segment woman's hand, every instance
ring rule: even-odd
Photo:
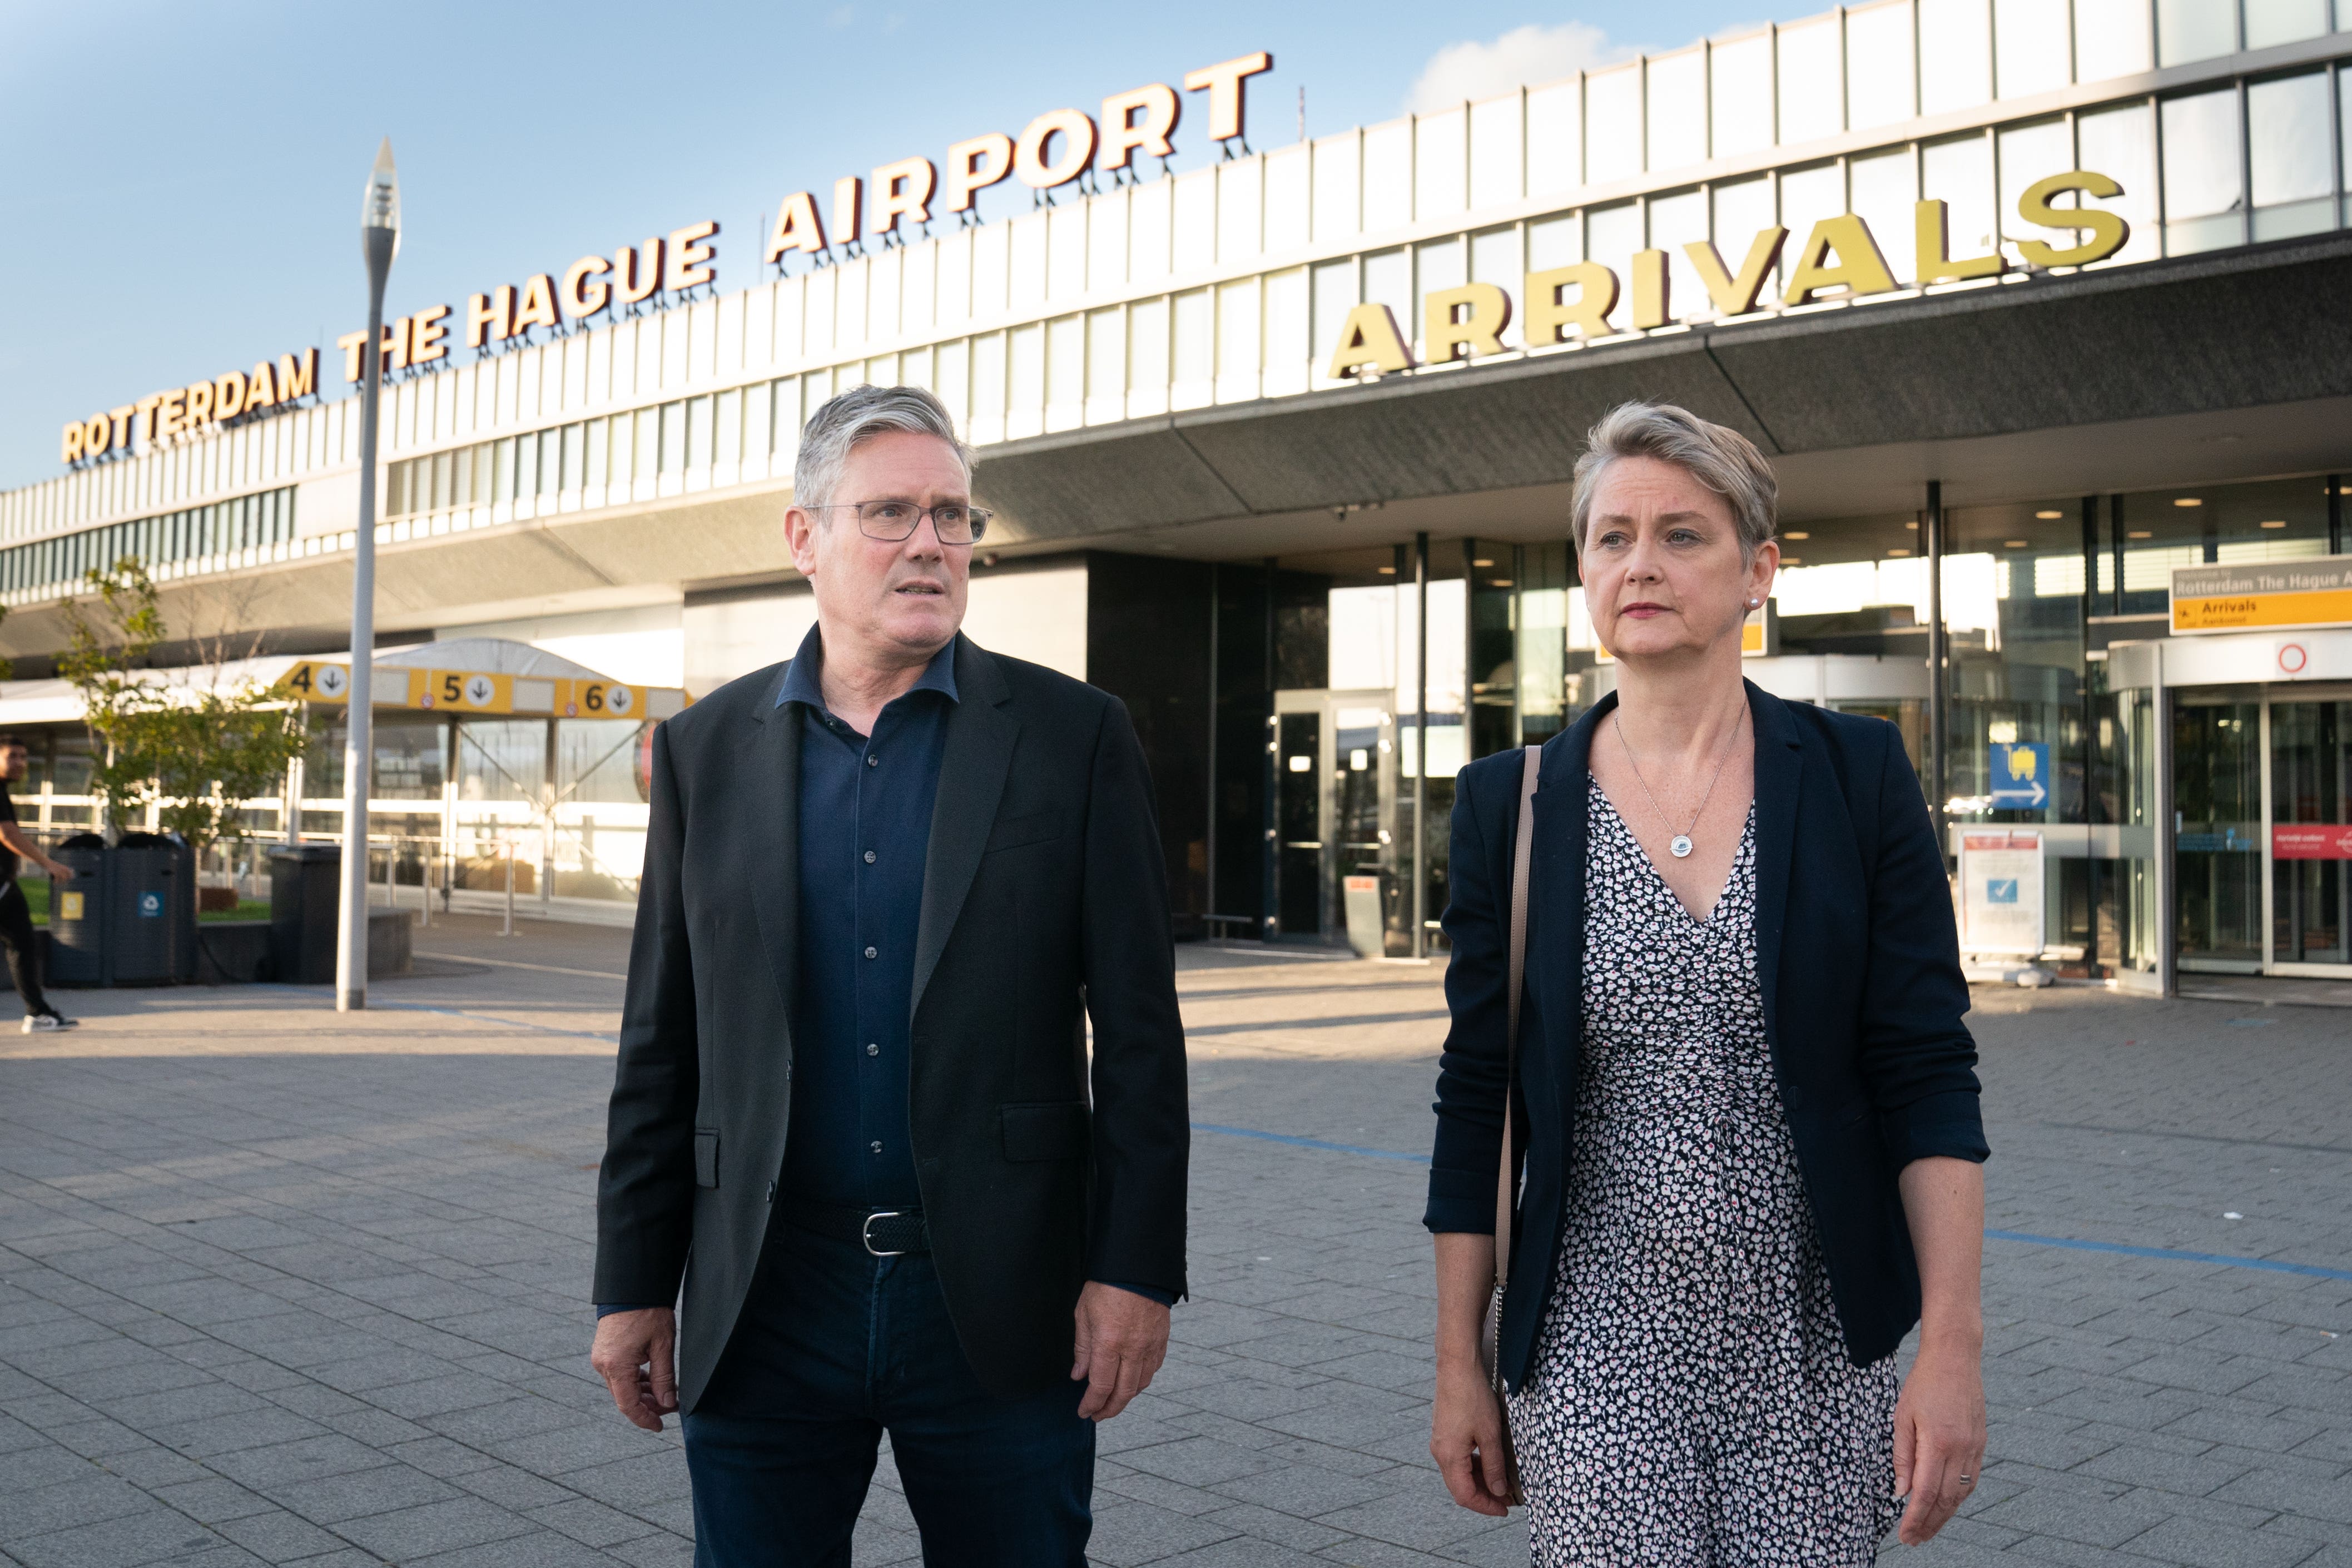
[[[1503,1450],[1504,1416],[1500,1403],[1477,1362],[1441,1361],[1436,1384],[1430,1448],[1453,1498],[1461,1507],[1491,1516],[1507,1516],[1508,1490]]]
[[[1895,1415],[1894,1452],[1896,1494],[1909,1499],[1897,1535],[1906,1545],[1921,1545],[1933,1538],[1970,1494],[1981,1471],[1987,1439],[1987,1420],[1979,1355],[1966,1347],[1949,1349],[1923,1345],[1900,1394]]]

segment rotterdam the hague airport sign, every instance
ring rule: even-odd
[[[1011,178],[1042,194],[1093,175],[1131,184],[1140,157],[1170,158],[1183,100],[1172,86],[1156,82],[1105,98],[1099,119],[1068,108],[1036,116],[1017,138],[993,132],[949,146],[942,163],[915,156],[836,180],[823,210],[814,191],[785,196],[761,251],[763,265],[803,256],[820,262],[858,253],[863,240],[903,244],[908,226],[928,224],[937,213],[976,223],[978,193]],[[1700,315],[1738,316],[1756,310],[1768,273],[1784,264],[1781,305],[1798,307],[1826,295],[1865,295],[1900,288],[1861,216],[1849,213],[1818,222],[1789,258],[1786,229],[1759,231],[1735,269],[1705,240],[1683,247],[1709,297],[1704,308],[1669,304],[1667,253],[1644,249],[1631,258],[1629,279],[1591,260],[1526,276],[1522,314],[1527,342],[1534,347],[1616,333],[1608,320],[1625,293],[1633,331]],[[436,303],[385,324],[380,355],[385,373],[446,364],[458,327],[466,347],[483,352],[627,305],[716,284],[719,222],[708,219],[528,279],[470,295],[462,310]],[[60,460],[71,466],[287,406],[317,390],[319,350],[310,348],[144,397],[63,426]],[[2116,254],[2128,236],[2123,218],[2104,209],[2054,206],[2056,196],[2114,197],[2122,188],[2104,174],[2076,170],[2040,181],[2022,194],[2018,209],[2025,222],[2077,237],[2071,245],[2023,240],[2016,247],[2031,268],[2081,266]],[[1477,282],[1425,296],[1423,348],[1431,363],[1501,353],[1513,301],[1499,285]],[[1384,305],[1358,305],[1348,318],[1328,369],[1332,377],[1403,371],[1414,366],[1407,338]],[[1187,73],[1184,89],[1206,94],[1209,139],[1224,144],[1244,136],[1246,80],[1272,68],[1263,50]],[[1917,203],[1917,285],[1997,276],[2011,265],[2000,252],[1955,258],[1948,254],[1945,203]],[[345,384],[361,380],[364,330],[337,338]]]

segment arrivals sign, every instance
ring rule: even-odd
[[[614,681],[520,676],[499,672],[379,668],[374,672],[373,706],[448,710],[477,715],[535,715],[638,721],[675,713],[686,705],[683,692]],[[349,703],[350,667],[342,662],[303,660],[289,668],[274,689],[295,700],[325,704]]]
[[[829,228],[812,191],[785,196],[762,253],[763,262],[859,253],[863,239],[904,244],[906,225],[928,224],[937,210],[976,223],[978,193],[1010,178],[1041,193],[1097,174],[1132,182],[1139,157],[1171,157],[1183,100],[1171,85],[1154,82],[1105,98],[1099,121],[1073,107],[1052,110],[1033,120],[1017,139],[995,131],[950,146],[943,165],[919,155],[883,166],[834,182]],[[380,346],[380,373],[432,365],[447,360],[453,330],[462,329],[465,347],[480,351],[526,335],[531,329],[587,321],[613,308],[715,283],[719,221],[708,218],[603,255],[583,256],[558,276],[549,271],[470,295],[462,312],[446,303],[387,321]],[[63,426],[60,460],[69,465],[289,403],[316,390],[318,351],[313,349],[162,393]],[[1260,51],[1190,72],[1182,79],[1186,90],[1206,94],[1209,139],[1223,143],[1245,134],[1244,83],[1272,68],[1272,55]],[[338,337],[346,384],[362,380],[365,329]]]
[[[2171,628],[2175,635],[2352,625],[2352,554],[2286,562],[2238,563],[2181,567],[2173,570],[2170,590]]]

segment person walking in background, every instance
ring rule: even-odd
[[[1985,1442],[1979,1293],[1985,1144],[1948,883],[1919,785],[1894,725],[1779,700],[1741,679],[1741,623],[1768,595],[1777,564],[1774,477],[1747,438],[1670,405],[1632,403],[1601,419],[1576,468],[1572,525],[1591,623],[1616,661],[1617,690],[1543,749],[1534,787],[1516,1060],[1509,1037],[1509,944],[1524,757],[1517,751],[1472,763],[1460,776],[1452,827],[1449,1007],[1426,1225],[1435,1234],[1440,1316],[1432,1450],[1457,1502],[1489,1515],[1507,1511],[1506,1403],[1538,1565],[1643,1563],[1859,1568],[1893,1526],[1914,1545],[1933,1537],[1977,1484]],[[1482,1364],[1480,1332],[1496,1281],[1497,1212],[1513,1221],[1494,1350],[1500,1402]],[[1900,1391],[1894,1352],[1916,1321],[1919,1354]],[[1525,1148],[1524,1176],[1497,1186],[1505,1147]]]
[[[1163,855],[1141,747],[1119,700],[1044,668],[985,652],[961,635],[971,552],[990,515],[971,502],[971,456],[930,393],[861,386],[823,405],[802,434],[786,525],[796,568],[813,587],[816,621],[793,659],[740,679],[658,728],[651,747],[651,818],[599,1194],[593,1363],[626,1417],[649,1430],[681,1411],[700,1568],[845,1564],[885,1430],[929,1564],[1081,1567],[1089,1533],[1096,1422],[1118,1416],[1160,1367],[1184,1275],[1188,1103]]]
[[[21,1030],[29,1033],[74,1027],[77,1021],[63,1017],[47,999],[41,984],[41,957],[26,900],[17,880],[22,858],[41,867],[57,883],[73,879],[73,869],[51,858],[23,832],[8,785],[25,779],[29,764],[27,749],[19,739],[0,738],[0,947],[5,947],[8,973],[26,1011]]]

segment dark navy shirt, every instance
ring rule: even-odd
[[[940,780],[948,712],[956,701],[952,642],[935,656],[912,688],[882,708],[870,736],[860,734],[827,710],[821,689],[822,644],[813,627],[787,671],[777,706],[798,709],[802,731],[799,768],[798,1014],[794,1020],[794,1077],[782,1194],[851,1206],[915,1208],[921,1203],[909,1142],[909,1063],[913,969],[931,819]]]

